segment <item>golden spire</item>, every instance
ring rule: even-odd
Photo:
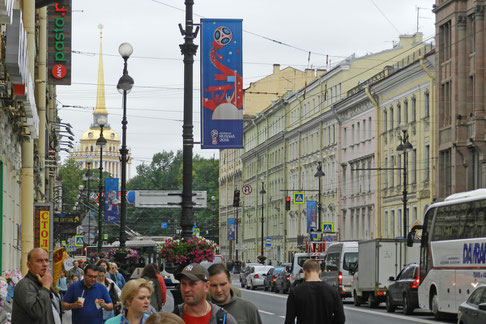
[[[103,68],[102,49],[102,33],[103,25],[101,24],[97,26],[100,30],[100,42],[99,65],[98,78],[97,97],[96,108],[93,114],[96,115],[102,114],[107,115],[108,113],[106,109],[105,99],[104,76]]]

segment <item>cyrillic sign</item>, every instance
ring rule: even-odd
[[[201,127],[202,149],[243,148],[243,91],[242,68],[242,19],[201,19],[201,121]]]

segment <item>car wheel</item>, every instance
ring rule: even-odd
[[[245,286],[245,285],[242,281],[241,283],[241,288],[244,288]]]
[[[443,319],[444,315],[443,313],[439,311],[439,307],[438,304],[439,302],[437,294],[434,294],[432,297],[432,312],[436,320],[440,320]]]
[[[379,303],[378,303],[377,299],[374,295],[370,293],[369,296],[368,300],[369,302],[369,308],[377,308]]]
[[[263,288],[265,292],[266,290],[267,292],[268,288],[265,284]]]
[[[390,313],[392,313],[394,312],[396,308],[393,304],[392,302],[391,295],[389,294],[387,294],[386,303],[386,311]]]
[[[408,315],[412,314],[414,310],[412,306],[409,301],[406,293],[404,293],[403,296],[403,310],[404,314]]]
[[[354,291],[353,294],[354,301],[354,305],[358,307],[361,305],[361,301],[359,295],[358,297],[356,291]]]
[[[278,285],[276,283],[274,290],[275,293],[279,293]]]
[[[275,287],[273,284],[270,288],[271,293],[272,292],[275,292]]]

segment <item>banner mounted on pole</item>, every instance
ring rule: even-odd
[[[307,201],[307,233],[310,233],[312,229],[312,231],[317,231],[317,205],[317,201]]]
[[[201,124],[201,149],[210,149],[243,148],[243,110],[242,31],[242,19],[201,19]]]
[[[110,223],[114,223],[119,221],[119,215],[118,206],[119,202],[118,197],[118,188],[119,178],[105,178],[105,195],[104,193],[105,201],[105,222]]]

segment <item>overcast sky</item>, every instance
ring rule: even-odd
[[[127,116],[128,120],[127,141],[133,160],[131,175],[135,175],[135,166],[150,161],[154,154],[163,150],[180,150],[182,145],[183,67],[179,44],[184,43],[177,24],[185,24],[184,0],[73,0],[72,69],[72,86],[57,86],[59,114],[63,121],[72,124],[77,144],[83,132],[89,128],[96,99],[99,51],[99,24],[103,25],[103,52],[106,99],[110,125],[121,137],[122,99],[115,86],[122,73],[123,61],[118,52],[118,46],[124,42],[130,42],[135,50],[128,62],[128,71],[136,82],[127,100]],[[194,20],[197,24],[200,18],[243,18],[243,78],[245,86],[272,73],[272,64],[280,64],[282,69],[289,65],[298,69],[313,68],[326,68],[326,55],[332,65],[354,53],[358,56],[391,48],[401,34],[414,34],[417,30],[417,7],[421,8],[418,23],[419,29],[424,35],[424,40],[432,41],[435,33],[432,7],[434,0],[245,0],[194,0]],[[195,141],[199,141],[199,50],[194,67],[194,127]],[[207,157],[218,156],[217,150],[202,150],[196,144],[194,152]],[[80,108],[67,108],[62,105],[84,107]],[[195,42],[199,45],[199,37]]]

